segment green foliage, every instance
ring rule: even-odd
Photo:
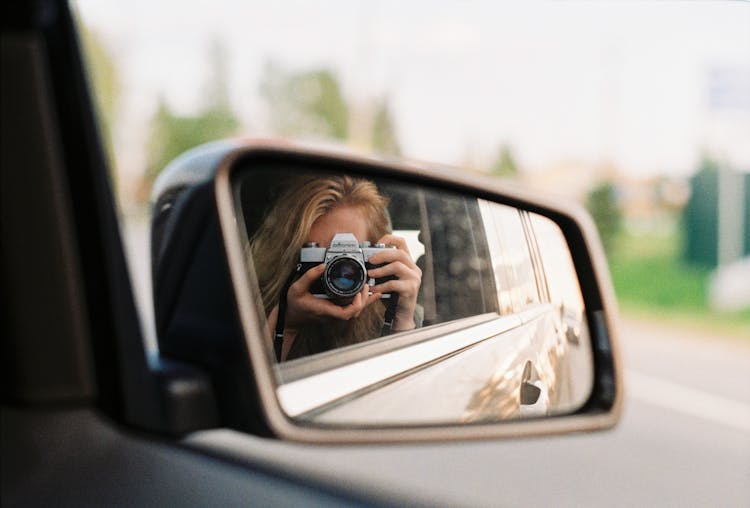
[[[498,156],[496,160],[492,165],[490,169],[490,174],[494,176],[512,178],[518,176],[518,168],[510,148],[506,143],[500,147]]]
[[[705,268],[686,266],[679,262],[675,249],[670,245],[665,249],[653,248],[646,245],[642,247],[641,254],[615,256],[611,258],[610,268],[617,295],[621,300],[663,309],[696,310],[706,310],[706,283],[710,270]],[[625,242],[650,243],[654,240],[658,246],[664,241],[645,238],[638,239],[627,237],[621,239],[621,243]]]
[[[395,123],[392,117],[387,100],[382,100],[378,105],[374,118],[371,134],[371,140],[372,148],[378,153],[396,156],[401,155],[401,149],[395,131]]]
[[[707,300],[707,290],[710,268],[681,263],[679,251],[680,235],[675,234],[665,237],[623,235],[618,239],[616,252],[609,257],[611,276],[620,307],[628,314],[682,324],[688,323],[693,327],[750,338],[750,309],[733,312],[719,312],[710,310]]]
[[[98,117],[101,135],[113,182],[116,184],[116,169],[112,137],[112,127],[115,121],[118,103],[121,93],[120,79],[113,58],[97,33],[85,25],[79,23],[81,30],[81,41],[85,60],[85,64],[88,71],[96,113]]]
[[[720,168],[719,162],[713,157],[709,155],[704,153],[701,158],[700,168],[699,166],[698,172],[703,172],[715,174],[719,172]]]
[[[336,77],[330,70],[322,69],[296,73],[285,72],[272,64],[267,64],[261,83],[260,89],[269,106],[271,121],[276,132],[284,136],[308,136],[346,140],[349,133],[349,110]]]
[[[150,133],[147,148],[148,157],[145,177],[151,184],[169,162],[187,150],[206,142],[234,134],[240,125],[231,110],[219,107],[209,109],[195,116],[180,116],[173,113],[164,101],[160,101],[159,106],[151,121]]]
[[[604,182],[591,190],[588,195],[586,201],[586,207],[593,218],[598,230],[603,245],[605,250],[608,254],[612,253],[615,246],[615,240],[620,231],[622,224],[622,213],[617,202],[615,188],[611,182]]]
[[[208,51],[210,69],[207,80],[204,86],[203,99],[208,111],[213,111],[219,114],[231,114],[231,109],[229,87],[229,73],[226,50],[219,40],[215,39],[210,42]]]
[[[163,99],[160,100],[156,111],[151,121],[147,146],[147,159],[145,177],[148,183],[152,183],[169,162],[187,150],[203,143],[235,134],[241,125],[231,108],[227,85],[228,81],[225,52],[220,44],[213,42],[209,53],[211,65],[204,93],[205,107],[200,113],[190,116],[181,116],[174,113]]]

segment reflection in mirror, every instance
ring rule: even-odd
[[[589,331],[576,272],[563,233],[553,221],[538,214],[460,194],[381,178],[372,179],[332,172],[322,173],[269,164],[266,168],[235,172],[234,189],[248,267],[266,323],[264,337],[275,366],[278,399],[288,416],[306,424],[374,426],[487,422],[570,413],[585,404],[593,384],[593,369]]]

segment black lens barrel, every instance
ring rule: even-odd
[[[356,295],[362,288],[367,280],[367,276],[365,268],[361,262],[354,258],[349,256],[337,256],[327,262],[327,265],[323,279],[326,292],[333,297],[351,297]]]

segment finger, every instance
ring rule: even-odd
[[[412,280],[402,280],[390,280],[372,287],[373,292],[386,293],[397,293],[401,296],[407,298],[415,296],[418,291],[419,285]]]
[[[417,267],[407,266],[399,260],[378,268],[368,270],[368,274],[370,277],[379,278],[393,275],[397,276],[401,279],[421,279],[421,270]]]
[[[368,300],[369,288],[366,284],[365,287],[359,292],[355,298],[355,305],[354,310],[353,308],[354,313],[352,317],[358,317],[367,305]]]
[[[301,298],[302,305],[322,318],[332,318],[346,320],[359,314],[365,305],[369,290],[369,286],[366,286],[354,296],[349,304],[344,306],[338,305],[326,299],[320,299],[316,298],[309,293]]]
[[[382,243],[386,245],[392,245],[397,247],[397,249],[405,251],[409,254],[409,249],[406,240],[402,237],[390,234],[385,234],[377,243]]]
[[[359,315],[363,307],[363,298],[360,292],[353,299],[351,303],[344,307],[339,307],[336,318],[344,320],[348,320]]]
[[[371,294],[365,294],[362,299],[361,304],[359,309],[353,317],[359,317],[364,310],[370,305],[377,301],[379,301],[381,297],[381,293],[375,292]]]
[[[361,296],[363,304],[365,303],[370,294],[370,287],[368,283],[365,283],[362,288],[359,294]]]
[[[373,292],[372,294],[368,295],[366,302],[365,307],[368,306],[373,303],[380,300],[382,293],[378,292]]]
[[[373,264],[380,264],[391,263],[396,261],[400,261],[408,266],[417,268],[412,256],[407,251],[396,249],[385,249],[370,257],[368,261]]]
[[[363,308],[366,307],[375,301],[379,300],[381,293],[376,292],[371,290],[373,289],[369,285],[365,285],[362,292],[363,300]]]
[[[301,303],[303,307],[317,318],[328,318],[333,317],[338,319],[341,314],[341,306],[337,305],[329,300],[315,297],[308,293],[309,298],[305,297]]]
[[[371,289],[369,285],[365,285],[362,290],[357,296],[358,298],[357,303],[359,307],[357,315],[369,305],[376,301],[380,300],[380,293],[375,293],[371,294]]]

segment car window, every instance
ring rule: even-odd
[[[495,208],[505,206],[491,203],[480,199],[480,209],[485,227],[488,232],[487,239],[497,295],[498,304],[500,313],[507,315],[513,313],[513,299],[512,295],[514,284],[514,279],[512,276],[512,266],[506,255],[498,233],[498,227],[495,216]]]
[[[561,306],[570,311],[579,314],[584,311],[583,300],[569,248],[562,232],[556,224],[547,218],[532,213],[531,221],[536,240],[538,244],[551,301],[554,305]]]
[[[559,405],[560,412],[571,410],[576,406],[569,401],[580,401],[585,399],[592,387],[586,380],[593,380],[593,357],[591,341],[587,339],[590,333],[583,299],[575,268],[568,245],[560,228],[550,219],[534,214],[529,214],[532,232],[538,246],[538,251],[542,261],[542,268],[551,304],[558,319],[557,324],[559,333],[566,339],[569,347],[568,353],[570,372],[575,374],[581,382],[569,385],[570,398]]]
[[[504,312],[512,311],[519,312],[540,301],[530,253],[519,211],[515,208],[495,203],[483,202],[481,206],[483,220],[490,227],[488,236],[493,245],[490,252],[498,293],[498,299]]]
[[[312,235],[306,214],[310,213],[321,219],[327,216],[310,207],[308,200],[317,198],[312,189],[320,182],[341,192],[345,185],[369,185],[385,200],[389,234],[404,241],[409,259],[421,276],[410,326],[397,322],[393,329],[377,327],[355,339],[344,339],[354,331],[335,332],[317,324],[315,344],[303,350],[294,350],[280,354],[285,361],[306,357],[380,338],[394,333],[433,326],[498,311],[496,284],[487,260],[490,250],[476,198],[380,179],[359,179],[324,173],[291,173],[279,167],[249,172],[241,179],[238,199],[245,226],[247,247],[259,290],[263,296],[265,311],[269,324],[283,334],[287,327],[286,320],[279,325],[279,315],[296,321],[295,287],[313,265],[326,264],[326,274],[338,257],[333,254],[337,235],[351,233],[346,229],[336,229],[331,241],[318,243],[313,247],[296,247],[296,234]],[[334,280],[322,277],[308,289],[318,299],[345,307],[354,303],[350,300],[338,295]],[[363,250],[355,245],[347,255],[366,256],[371,249],[379,248],[377,243],[384,230],[368,238],[356,238],[357,242],[370,242]],[[392,293],[381,297],[381,305],[367,304],[367,310],[384,307],[386,314],[391,307]],[[281,293],[272,286],[282,279],[288,279]],[[304,197],[300,206],[294,197],[301,193]],[[367,283],[375,285],[380,283],[376,278]],[[393,303],[398,309],[402,302],[398,300]]]

